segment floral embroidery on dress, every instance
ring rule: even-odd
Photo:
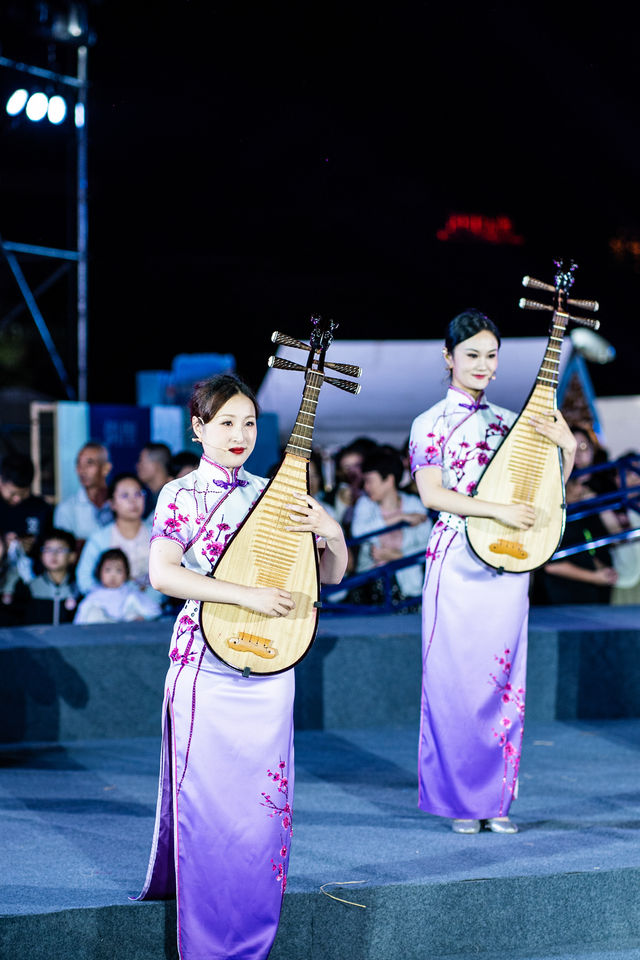
[[[493,728],[493,735],[502,751],[504,760],[503,793],[501,807],[501,812],[504,805],[504,790],[507,789],[512,795],[517,781],[521,753],[524,717],[525,711],[525,691],[523,687],[514,688],[510,681],[511,667],[511,651],[507,647],[501,657],[494,657],[500,668],[499,673],[490,673],[490,682],[494,687],[494,691],[500,698],[502,705],[502,715],[500,719],[500,729]],[[520,742],[516,747],[509,739],[509,733],[516,720],[520,720]],[[509,767],[512,768],[511,782],[507,783]],[[509,712],[516,714],[509,717]]]
[[[260,803],[272,812],[267,815],[271,818],[278,817],[281,823],[280,846],[278,857],[270,859],[276,882],[282,883],[282,896],[286,890],[287,877],[286,872],[291,839],[293,831],[292,822],[292,810],[288,799],[289,795],[289,780],[286,774],[286,762],[280,759],[277,771],[267,770],[267,775],[273,782],[282,798],[275,798],[263,791],[261,795],[265,799]]]
[[[183,524],[187,524],[190,522],[188,515],[183,515],[179,512],[179,508],[175,502],[172,502],[167,505],[167,509],[173,511],[173,516],[166,519],[164,526],[164,534],[168,536],[175,534],[181,533]]]
[[[449,445],[446,452],[448,454],[449,464],[455,481],[450,489],[458,491],[458,485],[467,478],[470,464],[476,463],[480,467],[485,467],[490,461],[495,448],[488,442],[490,438],[502,437],[509,431],[505,424],[492,423],[487,426],[484,433],[484,439],[478,441],[472,445],[466,442],[460,443],[457,447],[453,444]],[[464,489],[464,493],[471,494],[475,488],[477,481],[472,481],[467,483]]]
[[[185,665],[194,661],[197,653],[192,652],[195,631],[198,629],[198,625],[192,618],[185,614],[179,618],[175,636],[176,645],[186,632],[189,634],[189,639],[182,653],[177,645],[170,651],[169,656],[174,663],[181,663]]]
[[[409,444],[409,451],[412,471],[428,466],[437,466],[443,469],[443,486],[469,494],[473,492],[480,474],[490,461],[498,445],[509,430],[511,412],[489,406],[482,395],[475,401],[456,388],[450,387],[445,399],[418,417],[413,424]]]
[[[264,479],[245,472],[243,467],[227,469],[203,457],[197,470],[185,477],[170,481],[160,492],[150,540],[165,538],[179,544],[182,550],[182,567],[206,575],[210,574],[216,565],[230,537],[241,524],[265,485]],[[200,602],[186,599],[180,616],[176,622],[169,653],[172,662],[179,668],[188,665],[195,667],[205,646],[199,625]]]

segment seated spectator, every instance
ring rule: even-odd
[[[8,545],[4,536],[0,533],[0,626],[14,625],[13,607],[15,591],[20,579],[17,567],[12,561],[9,555]]]
[[[80,603],[74,620],[75,624],[89,624],[138,621],[156,619],[161,615],[161,606],[157,599],[144,593],[130,579],[129,563],[126,555],[119,547],[104,551],[100,557],[94,573],[95,578],[99,585],[90,591]]]
[[[80,485],[78,491],[61,501],[56,507],[54,513],[54,523],[56,528],[68,530],[74,534],[79,552],[87,539],[98,529],[113,521],[113,515],[108,503],[109,498],[107,482],[107,478],[112,468],[107,449],[104,445],[89,441],[79,451],[76,460],[76,471]]]
[[[376,442],[366,437],[360,437],[341,449],[335,456],[335,485],[331,496],[327,500],[333,506],[336,518],[341,524],[348,536],[350,529],[350,524],[354,506],[362,491],[362,462],[366,454],[377,448]]]
[[[335,509],[331,504],[327,503],[327,494],[325,489],[322,465],[322,458],[318,452],[312,451],[309,462],[308,474],[309,478],[309,491],[311,496],[323,505],[326,510],[332,517],[336,517]]]
[[[426,510],[418,496],[402,492],[398,489],[403,473],[403,463],[399,453],[389,448],[382,448],[366,456],[362,463],[362,471],[364,491],[355,504],[351,528],[352,536],[357,537],[403,521],[409,525],[380,535],[360,543],[356,565],[356,573],[370,569],[419,551],[425,550],[432,525]],[[424,563],[419,563],[395,572],[394,598],[420,597],[424,575]]]
[[[611,548],[604,546],[598,548],[590,547],[564,559],[547,563],[536,577],[538,595],[537,602],[544,604],[585,604],[610,602],[612,589],[619,577],[614,567]],[[598,540],[619,529],[613,510],[606,510],[575,520],[569,519],[566,525],[560,549]],[[570,478],[566,485],[566,500],[569,505],[596,497],[594,486],[599,487],[598,492],[604,492],[603,485],[609,481],[595,473]],[[606,461],[606,453],[600,451],[587,429],[577,426],[571,428],[578,443],[574,470],[585,469],[594,464],[597,450],[600,462]]]
[[[52,526],[52,508],[43,497],[34,495],[31,491],[34,475],[34,467],[30,457],[17,453],[11,453],[4,456],[0,465],[0,533],[10,536],[10,540],[18,539],[26,555],[30,556],[37,539],[42,537]]]
[[[136,467],[137,476],[144,486],[146,499],[143,516],[144,518],[153,517],[159,492],[164,485],[173,478],[170,472],[171,454],[170,448],[165,443],[147,443],[140,452]]]
[[[173,479],[181,478],[198,468],[200,461],[200,457],[195,453],[189,450],[184,450],[172,456],[169,471]]]
[[[97,563],[102,553],[109,548],[119,547],[128,558],[132,581],[155,597],[159,595],[149,586],[148,566],[149,544],[151,524],[142,519],[144,507],[144,493],[141,482],[134,473],[122,473],[115,476],[109,484],[110,505],[115,517],[113,522],[95,532],[87,541],[82,550],[76,571],[77,581],[82,594],[86,595],[98,584],[94,576]]]
[[[640,604],[640,539],[620,542],[612,546],[613,562],[618,578],[612,592],[611,603],[617,605]],[[636,530],[640,528],[640,508],[625,507],[614,512],[621,531]],[[630,467],[623,468],[626,489],[636,494],[640,493],[640,474]],[[627,451],[620,459],[630,457],[640,460],[640,455],[634,451]],[[616,470],[616,485],[620,486],[620,475]]]
[[[71,532],[60,529],[53,529],[46,535],[36,558],[37,569],[42,568],[43,572],[37,575],[27,584],[21,581],[16,588],[15,606],[22,610],[21,622],[25,624],[46,624],[57,625],[73,621],[79,599],[79,593],[74,576],[74,565],[77,558],[75,538]]]

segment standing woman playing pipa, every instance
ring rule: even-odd
[[[199,624],[202,601],[238,605],[271,617],[285,616],[295,607],[290,592],[276,587],[252,587],[211,578],[225,544],[244,519],[268,482],[245,471],[243,465],[256,445],[258,407],[252,391],[234,375],[219,375],[195,386],[190,405],[192,428],[204,454],[196,470],[163,486],[157,503],[150,550],[150,579],[156,589],[186,601],[176,620],[171,640],[163,710],[163,742],[155,830],[147,877],[139,899],[177,898],[178,948],[182,960],[260,960],[268,955],[277,931],[289,855],[293,793],[293,669],[270,675],[244,676],[217,658],[205,643]],[[348,554],[340,526],[311,496],[296,495],[289,530],[314,533],[325,544],[320,561],[321,579],[331,584],[341,581]]]
[[[516,792],[524,719],[529,575],[499,572],[485,564],[472,552],[465,535],[464,517],[490,517],[510,528],[525,530],[532,526],[536,517],[530,505],[486,502],[472,496],[477,482],[517,415],[487,402],[484,391],[496,375],[500,337],[496,324],[473,308],[455,317],[449,324],[443,354],[451,381],[446,397],[414,420],[410,440],[411,468],[424,506],[440,512],[428,543],[423,598],[423,668],[419,765],[419,807],[427,812],[452,819],[452,829],[459,833],[478,833],[483,824],[494,832],[513,833],[518,829],[507,815]],[[565,477],[572,469],[576,441],[563,418],[556,410],[530,420],[535,429],[561,447]]]

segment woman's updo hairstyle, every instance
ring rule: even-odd
[[[256,419],[259,414],[259,407],[255,396],[250,387],[234,374],[218,374],[199,382],[194,385],[189,404],[190,413],[192,417],[200,418],[204,424],[210,422],[222,406],[238,393],[242,394],[252,401],[255,409]]]
[[[483,330],[487,330],[495,336],[499,347],[501,342],[500,334],[496,324],[477,308],[468,308],[453,318],[448,325],[445,337],[445,346],[450,355],[453,355],[454,348],[460,343],[472,337]]]

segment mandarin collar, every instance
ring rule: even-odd
[[[479,410],[488,409],[488,404],[485,399],[485,392],[481,391],[476,399],[465,391],[452,385],[448,387],[447,400],[447,406],[454,408],[460,408],[467,411],[474,412]]]
[[[218,464],[202,455],[198,469],[198,472],[206,481],[214,486],[224,490],[230,490],[239,487],[244,487],[248,486],[248,482],[243,466],[229,468]]]

